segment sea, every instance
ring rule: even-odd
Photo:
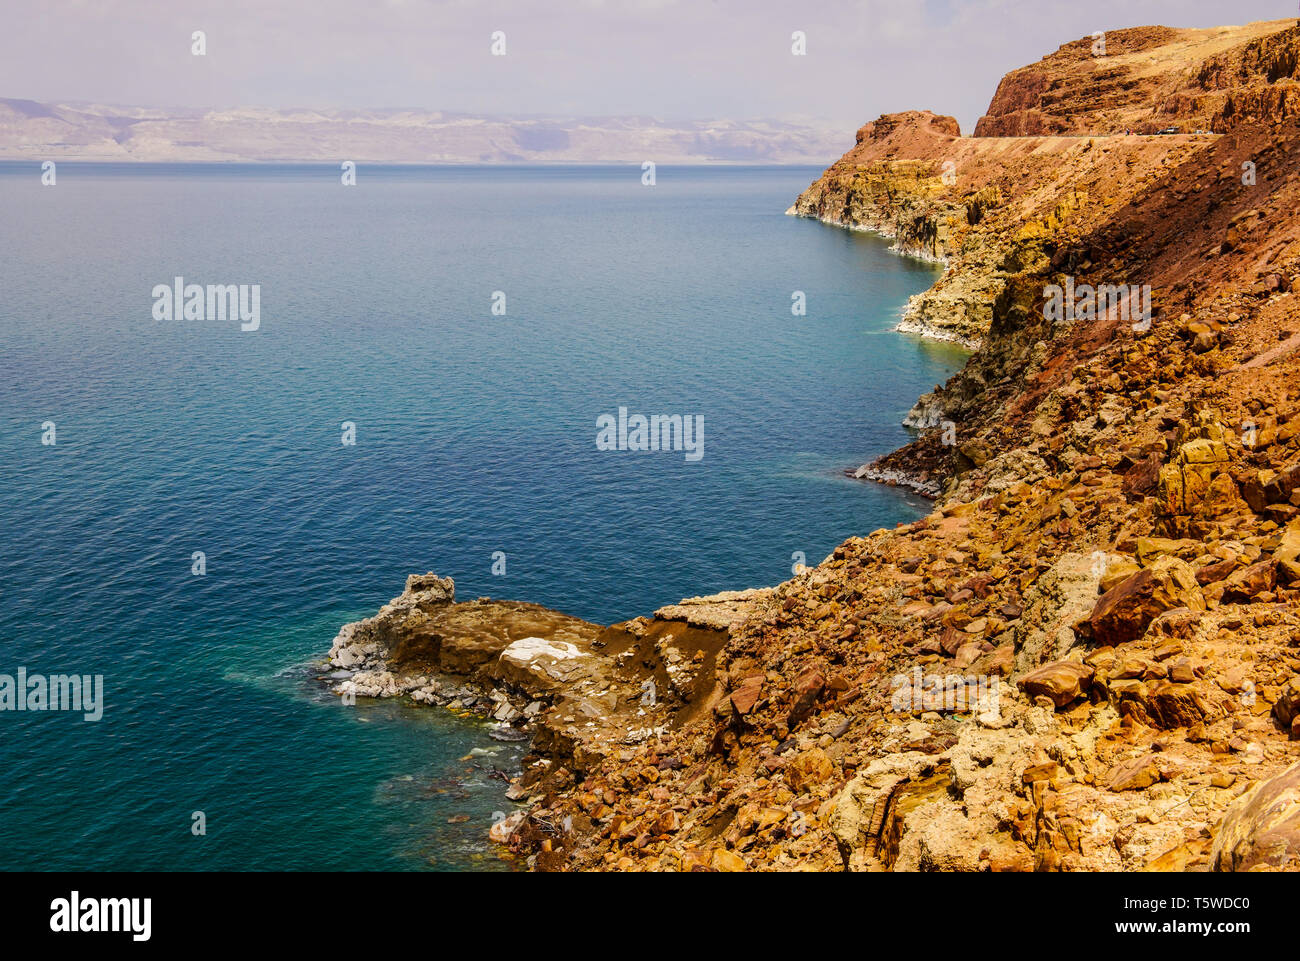
[[[846,538],[915,519],[928,509],[915,494],[846,478],[849,469],[908,442],[901,421],[916,398],[959,368],[964,352],[894,331],[906,299],[934,283],[936,267],[892,253],[886,240],[784,215],[821,170],[810,167],[659,167],[650,186],[639,167],[359,167],[350,186],[337,165],[58,164],[52,185],[37,163],[0,163],[0,675],[102,677],[98,720],[78,711],[0,710],[0,870],[512,870],[486,838],[493,819],[515,809],[503,792],[526,746],[494,741],[481,721],[400,701],[341,703],[316,681],[336,630],[400,593],[408,573],[453,576],[458,596],[527,600],[607,625],[686,597],[777,584],[801,561],[815,566]],[[622,417],[682,417],[700,428],[695,451],[598,444],[598,423]],[[242,284],[257,320],[162,309],[160,289]]]

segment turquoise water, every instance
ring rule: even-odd
[[[960,365],[960,352],[891,332],[905,298],[933,282],[934,268],[891,255],[882,241],[782,215],[818,171],[810,168],[659,168],[657,186],[643,187],[640,168],[365,168],[347,189],[333,167],[59,165],[57,187],[40,186],[39,165],[0,165],[0,672],[104,674],[105,712],[98,724],[69,713],[0,712],[0,869],[468,869],[504,867],[484,842],[494,811],[511,810],[492,768],[512,770],[521,749],[489,740],[481,723],[392,702],[345,707],[319,690],[313,672],[340,624],[375,611],[416,570],[454,576],[459,595],[523,598],[608,624],[685,596],[783,581],[798,551],[814,564],[846,537],[915,517],[922,505],[908,494],[843,479],[840,471],[906,442],[899,422],[915,398]],[[704,457],[596,450],[596,418],[618,410],[704,417]],[[231,320],[154,321],[152,289],[179,276],[198,284],[261,284],[261,329],[247,333]],[[806,293],[807,316],[791,315],[792,292]],[[207,835],[191,834],[193,811],[205,812]],[[343,421],[356,424],[356,446],[341,444]],[[191,574],[193,552],[206,554],[206,575]],[[491,313],[494,291],[505,292],[506,315]],[[506,553],[506,576],[491,573],[496,551]],[[55,423],[56,445],[41,445],[44,423]]]

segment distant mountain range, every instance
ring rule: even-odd
[[[157,109],[88,104],[60,104],[0,98],[0,159],[183,162],[343,161],[405,163],[694,163],[706,162],[827,164],[847,148],[843,131],[778,121],[666,121],[649,117],[495,117],[412,110],[328,110],[249,108],[219,109]]]

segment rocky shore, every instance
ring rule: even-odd
[[[552,783],[568,784],[572,768],[600,762],[612,753],[662,735],[671,721],[698,713],[712,688],[717,654],[726,643],[732,624],[746,618],[754,602],[768,592],[757,590],[683,600],[646,617],[607,627],[586,622],[536,605],[483,598],[457,603],[452,579],[430,574],[408,576],[404,591],[372,617],[343,626],[332,643],[323,680],[342,699],[408,697],[414,702],[478,715],[491,722],[489,736],[506,741],[531,740],[533,750],[506,795],[513,801],[541,800]],[[493,828],[495,838],[518,849],[528,834],[515,832],[524,818],[520,816]]]
[[[902,469],[893,469],[871,465],[865,465],[856,470],[845,472],[856,480],[863,480],[888,486],[908,489],[931,499],[935,499],[942,493],[938,478],[930,476],[927,472]]]
[[[1108,57],[1094,59],[1083,39],[1004,80],[976,137],[961,137],[952,119],[914,111],[864,126],[855,148],[797,200],[796,214],[887,232],[901,250],[945,259],[945,273],[914,309],[926,322],[980,341],[966,366],[912,411],[917,440],[871,466],[882,477],[925,479],[937,501],[918,522],[848,540],[823,562],[775,588],[689,601],[606,628],[526,605],[482,600],[457,604],[449,581],[422,575],[375,617],[342,630],[330,658],[358,693],[459,699],[534,740],[511,796],[529,800],[528,811],[495,834],[539,870],[698,871],[797,870],[1300,870],[1300,299],[1300,27],[1286,21],[1207,31],[1144,28],[1108,34]],[[1117,307],[1063,321],[1050,318],[1048,290],[1069,285],[1144,285],[1152,291],[1151,323],[1136,323]],[[1174,125],[1216,135],[1124,136]]]

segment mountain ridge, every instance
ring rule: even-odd
[[[158,162],[260,162],[477,163],[802,163],[823,164],[842,150],[844,138],[839,132],[807,124],[776,121],[667,121],[646,117],[499,117],[421,110],[321,110],[302,108],[165,109],[94,104],[62,104],[0,98],[0,160]]]

